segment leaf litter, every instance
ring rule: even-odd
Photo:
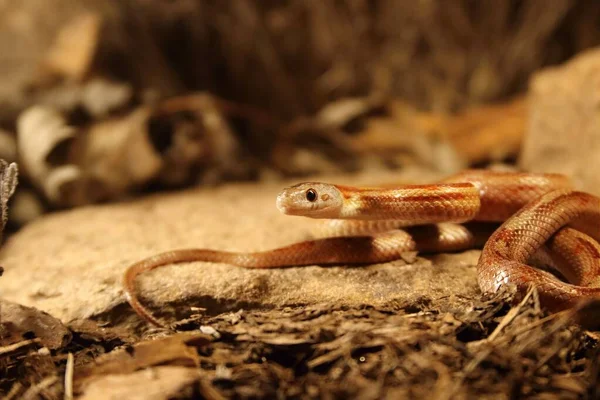
[[[212,317],[197,315],[178,323],[179,333],[151,329],[139,333],[139,338],[116,327],[101,326],[88,321],[69,325],[73,340],[62,348],[44,352],[40,339],[27,339],[0,347],[1,369],[0,389],[6,394],[16,387],[21,397],[33,388],[49,398],[63,394],[68,354],[73,354],[72,391],[83,398],[98,398],[99,384],[105,396],[117,395],[135,398],[134,388],[147,387],[151,398],[307,398],[505,398],[517,396],[570,399],[594,397],[598,394],[598,337],[572,322],[573,314],[565,313],[549,315],[540,309],[537,292],[531,291],[516,305],[510,293],[478,299],[460,299],[455,310],[442,311],[428,305],[421,308],[346,308],[329,305],[234,312]],[[25,376],[18,376],[13,372],[29,367]]]

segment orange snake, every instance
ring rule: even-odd
[[[531,285],[537,286],[541,303],[552,311],[571,307],[581,300],[594,297],[600,298],[600,216],[600,199],[584,192],[573,191],[567,178],[557,174],[538,174],[468,170],[436,184],[424,185],[408,185],[386,188],[358,188],[322,183],[304,183],[284,189],[277,198],[277,208],[286,214],[329,219],[340,236],[307,241],[263,252],[239,253],[201,249],[174,250],[156,255],[133,264],[125,272],[123,284],[127,301],[139,315],[156,326],[163,326],[140,302],[136,295],[135,279],[142,273],[168,264],[198,261],[226,263],[248,268],[268,268],[313,265],[386,262],[397,259],[406,251],[433,252],[464,250],[485,243],[477,268],[478,283],[483,292],[495,292],[505,285],[515,286],[521,293]],[[534,259],[553,267],[571,283],[564,282],[551,273],[526,265]],[[489,222],[503,222],[494,232]]]

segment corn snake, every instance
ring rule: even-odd
[[[543,304],[551,310],[559,310],[574,306],[583,299],[600,297],[600,199],[589,194],[573,190],[568,179],[561,175],[467,170],[436,184],[373,188],[359,188],[315,182],[303,183],[284,189],[277,198],[277,208],[285,214],[326,219],[334,236],[302,242],[263,252],[239,253],[202,249],[184,249],[165,252],[137,262],[126,270],[123,283],[127,301],[139,315],[156,326],[164,326],[137,298],[135,281],[140,274],[170,264],[197,261],[225,263],[247,268],[272,268],[309,265],[380,263],[400,258],[403,253],[413,250],[424,253],[458,251],[478,246],[483,246],[477,269],[478,283],[483,292],[494,292],[507,285],[515,286],[521,292],[533,285],[537,287]],[[565,277],[568,283],[547,272],[528,265],[533,259],[542,260]],[[502,222],[501,227],[492,224]]]

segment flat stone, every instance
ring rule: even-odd
[[[0,264],[7,270],[0,280],[0,291],[5,299],[44,310],[65,322],[109,312],[125,302],[121,284],[123,272],[133,262],[163,251],[192,247],[239,251],[265,250],[308,239],[315,220],[281,215],[275,206],[276,195],[286,183],[260,184],[232,184],[214,188],[195,189],[177,193],[155,195],[137,201],[85,207],[46,216],[25,227],[8,241],[0,254]],[[208,313],[254,307],[279,307],[304,304],[335,303],[341,306],[405,306],[422,300],[445,302],[457,296],[473,296],[479,293],[474,272],[479,252],[471,251],[460,254],[435,256],[430,258],[417,257],[414,263],[408,264],[402,260],[370,266],[300,267],[265,270],[251,270],[229,265],[197,262],[159,268],[141,277],[138,287],[144,301],[157,308],[180,307],[206,307]],[[400,175],[363,174],[357,177],[343,177],[326,179],[342,183],[365,184],[397,182],[431,182],[440,177],[430,173],[408,171]]]
[[[600,196],[600,127],[600,114],[598,110],[600,103],[600,49],[585,52],[562,66],[545,69],[535,75],[530,84],[529,115],[529,125],[527,130],[520,160],[520,166],[525,170],[533,172],[558,172],[572,177],[577,188]]]

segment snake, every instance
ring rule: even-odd
[[[136,283],[139,276],[151,270],[173,264],[198,261],[229,264],[247,268],[276,268],[313,265],[374,264],[400,259],[405,252],[431,253],[460,251],[475,247],[483,247],[477,266],[478,284],[483,293],[496,293],[504,287],[512,287],[522,294],[533,286],[537,289],[541,305],[552,311],[564,310],[588,299],[600,299],[600,198],[588,193],[575,190],[567,177],[561,174],[493,171],[489,170],[465,170],[436,183],[416,185],[391,185],[371,187],[356,187],[318,182],[304,182],[283,189],[276,198],[276,206],[283,214],[321,219],[330,236],[309,240],[270,250],[257,252],[234,252],[206,249],[179,249],[158,254],[132,264],[124,273],[123,286],[126,299],[134,311],[145,320],[158,327],[166,326],[138,299]]]

